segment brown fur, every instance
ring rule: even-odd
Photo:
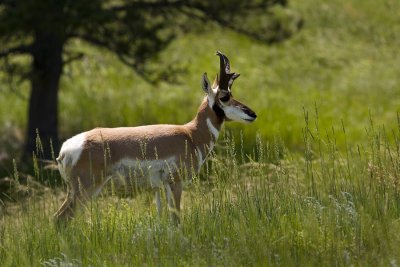
[[[209,118],[217,130],[221,130],[222,123],[222,119],[218,118],[208,105],[207,97],[205,98],[199,109],[196,117],[190,122],[184,125],[153,125],[134,127],[106,128],[96,128],[87,132],[83,150],[79,159],[74,168],[78,170],[84,169],[88,170],[91,168],[94,174],[104,171],[109,170],[113,164],[124,158],[130,158],[136,160],[152,160],[165,159],[172,156],[177,156],[189,166],[193,160],[194,168],[198,169],[196,146],[201,150],[203,157],[209,152],[208,148],[210,141],[217,142],[210,133],[205,120]],[[71,172],[71,177],[76,176]],[[106,159],[103,157],[106,153]]]

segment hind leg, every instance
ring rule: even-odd
[[[66,198],[59,209],[58,210],[54,215],[55,220],[58,222],[64,222],[69,220],[73,218],[75,215],[77,209],[85,204],[89,198],[85,192],[78,190],[70,189],[69,187]]]
[[[64,221],[66,217],[67,218],[72,217],[73,209],[72,206],[73,198],[71,192],[71,191],[68,187],[68,190],[66,198],[60,207],[57,211],[53,216],[53,218],[57,221]]]
[[[78,177],[68,185],[67,197],[59,209],[54,215],[55,221],[66,221],[74,217],[76,210],[83,207],[89,199],[96,196],[96,194],[100,192],[106,182],[98,182],[97,184],[94,178],[91,182],[90,179],[81,179]]]

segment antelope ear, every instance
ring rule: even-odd
[[[213,84],[212,88],[215,89],[219,86],[218,75],[219,74],[217,74]]]
[[[212,93],[210,92],[212,91],[210,82],[207,76],[207,73],[204,73],[202,77],[202,78],[201,82],[203,91],[204,91],[208,94]]]

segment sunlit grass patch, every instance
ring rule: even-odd
[[[337,265],[364,264],[385,265],[397,263],[399,259],[400,199],[398,178],[399,154],[399,132],[395,129],[390,136],[382,128],[372,123],[366,126],[367,141],[355,145],[336,140],[335,136],[343,135],[340,140],[347,140],[346,128],[320,133],[317,122],[308,118],[306,111],[303,140],[305,149],[300,155],[289,151],[277,136],[274,142],[265,142],[260,138],[256,138],[252,154],[243,154],[241,146],[235,146],[234,138],[241,140],[241,136],[225,132],[220,144],[193,183],[184,191],[180,226],[174,225],[166,209],[162,216],[158,218],[152,193],[145,193],[135,196],[119,196],[112,192],[103,191],[98,198],[88,203],[78,216],[62,227],[54,225],[52,215],[66,195],[55,189],[32,195],[13,205],[8,206],[1,219],[0,261],[6,266],[43,264],[48,266],[60,264],[93,265],[227,265]],[[39,169],[36,174],[46,173]]]

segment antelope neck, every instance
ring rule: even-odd
[[[200,151],[203,156],[207,155],[212,149],[217,140],[224,121],[224,117],[217,115],[213,108],[209,106],[208,97],[205,98],[199,108],[196,117],[190,122],[186,125],[191,133],[192,139],[194,144]]]

